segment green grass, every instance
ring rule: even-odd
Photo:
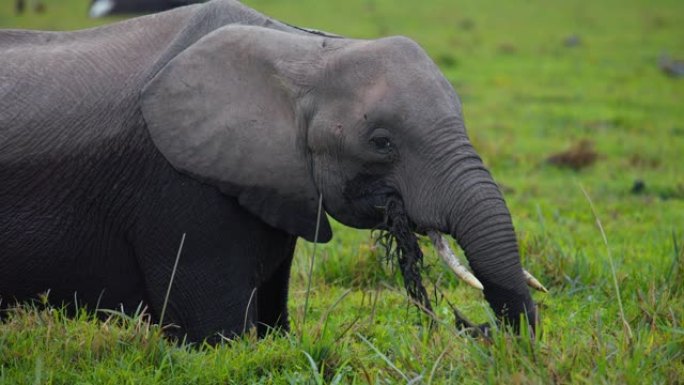
[[[445,300],[434,303],[440,326],[432,329],[408,304],[399,279],[373,247],[368,233],[335,226],[335,239],[319,248],[314,273],[309,313],[302,325],[310,243],[299,243],[291,287],[292,334],[257,340],[251,336],[216,347],[190,348],[169,343],[140,317],[113,316],[105,323],[84,314],[66,319],[59,310],[21,309],[0,325],[0,383],[4,384],[373,383],[536,383],[637,384],[684,383],[684,80],[665,76],[656,64],[662,52],[684,59],[684,1],[479,1],[352,0],[343,2],[252,0],[245,3],[286,22],[364,38],[395,34],[409,35],[423,45],[462,97],[471,139],[503,187],[518,231],[523,264],[551,289],[549,294],[534,294],[542,313],[541,331],[535,343],[498,333],[490,343],[461,335],[452,327],[453,317]],[[14,17],[9,0],[0,4],[0,27],[70,29],[97,24],[85,18],[87,0],[44,0],[48,12]],[[428,276],[460,310],[480,323],[489,319],[489,312],[482,295],[453,280],[427,247]],[[594,165],[581,171],[554,168],[544,159],[582,139],[592,140],[600,157]],[[589,193],[607,236],[606,246],[582,187]],[[629,191],[637,178],[645,182],[646,190],[636,196]],[[615,282],[618,286],[628,328],[622,323]],[[562,41],[575,34],[581,44],[568,48]],[[616,269],[613,277],[609,255]]]

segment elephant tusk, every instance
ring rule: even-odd
[[[541,291],[548,294],[548,290],[530,273],[527,270],[523,269],[523,273],[526,281],[528,285],[529,286],[539,291]]]
[[[463,280],[468,284],[482,291],[484,288],[480,281],[460,263],[456,256],[442,236],[439,232],[432,230],[428,230],[427,233],[438,253],[444,262],[453,270],[457,277]]]

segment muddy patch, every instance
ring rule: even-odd
[[[561,168],[569,168],[578,171],[594,164],[598,158],[598,153],[595,151],[593,142],[585,139],[573,144],[569,149],[552,155],[547,158],[548,163]]]

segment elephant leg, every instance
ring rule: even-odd
[[[212,342],[220,341],[218,334],[231,338],[242,334],[259,324],[259,303],[276,304],[273,311],[267,305],[264,309],[267,324],[274,325],[285,308],[287,293],[287,277],[296,238],[267,224],[243,208],[236,200],[221,193],[218,189],[178,173],[164,163],[158,172],[159,180],[148,193],[153,203],[143,212],[130,236],[144,280],[146,294],[154,319],[159,323],[182,234],[186,235],[175,274],[163,323],[172,323],[181,327],[174,334],[187,337],[189,341],[200,341],[205,338]]]
[[[168,184],[164,192],[156,195],[160,204],[142,217],[131,239],[144,280],[145,293],[155,322],[177,325],[178,329],[168,328],[170,334],[196,342],[206,338],[209,342],[221,341],[219,334],[231,338],[242,334],[257,324],[257,291],[260,281],[259,266],[265,257],[265,246],[283,249],[286,244],[274,234],[274,230],[244,210],[234,201],[226,198],[213,188],[201,185],[193,180],[185,179],[185,183]],[[186,237],[180,254],[163,320],[160,319],[183,232]]]
[[[288,248],[292,251],[275,271],[270,278],[261,284],[258,290],[258,319],[257,328],[259,336],[263,337],[270,329],[274,329],[286,332],[289,331],[289,325],[287,305],[290,272],[293,255],[294,245],[297,241],[293,238],[291,244]]]
[[[257,315],[257,288],[254,277],[254,268],[248,259],[235,258],[230,251],[230,245],[220,241],[217,237],[200,236],[196,233],[188,233],[171,286],[169,297],[165,309],[166,293],[172,275],[173,261],[176,251],[171,249],[163,254],[171,256],[161,269],[158,264],[143,263],[146,289],[155,321],[170,325],[167,329],[170,335],[181,339],[186,337],[189,342],[198,342],[205,339],[210,343],[220,342],[222,336],[232,338],[241,335],[256,325]],[[230,252],[221,251],[221,246]],[[162,311],[165,315],[162,321]],[[152,259],[147,257],[148,262]]]

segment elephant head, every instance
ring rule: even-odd
[[[467,137],[458,95],[422,49],[408,38],[396,37],[365,41],[288,33],[259,27],[228,26],[209,34],[171,60],[147,85],[141,94],[142,112],[155,145],[175,168],[220,188],[224,193],[236,197],[243,207],[270,225],[306,239],[326,242],[333,235],[326,219],[315,235],[318,199],[322,194],[325,211],[343,224],[358,228],[373,228],[383,221],[382,210],[389,198],[400,199],[415,231],[450,234],[459,242],[495,313],[516,326],[523,315],[531,322],[536,319],[536,311],[520,264],[517,241],[509,212],[497,186]]]

